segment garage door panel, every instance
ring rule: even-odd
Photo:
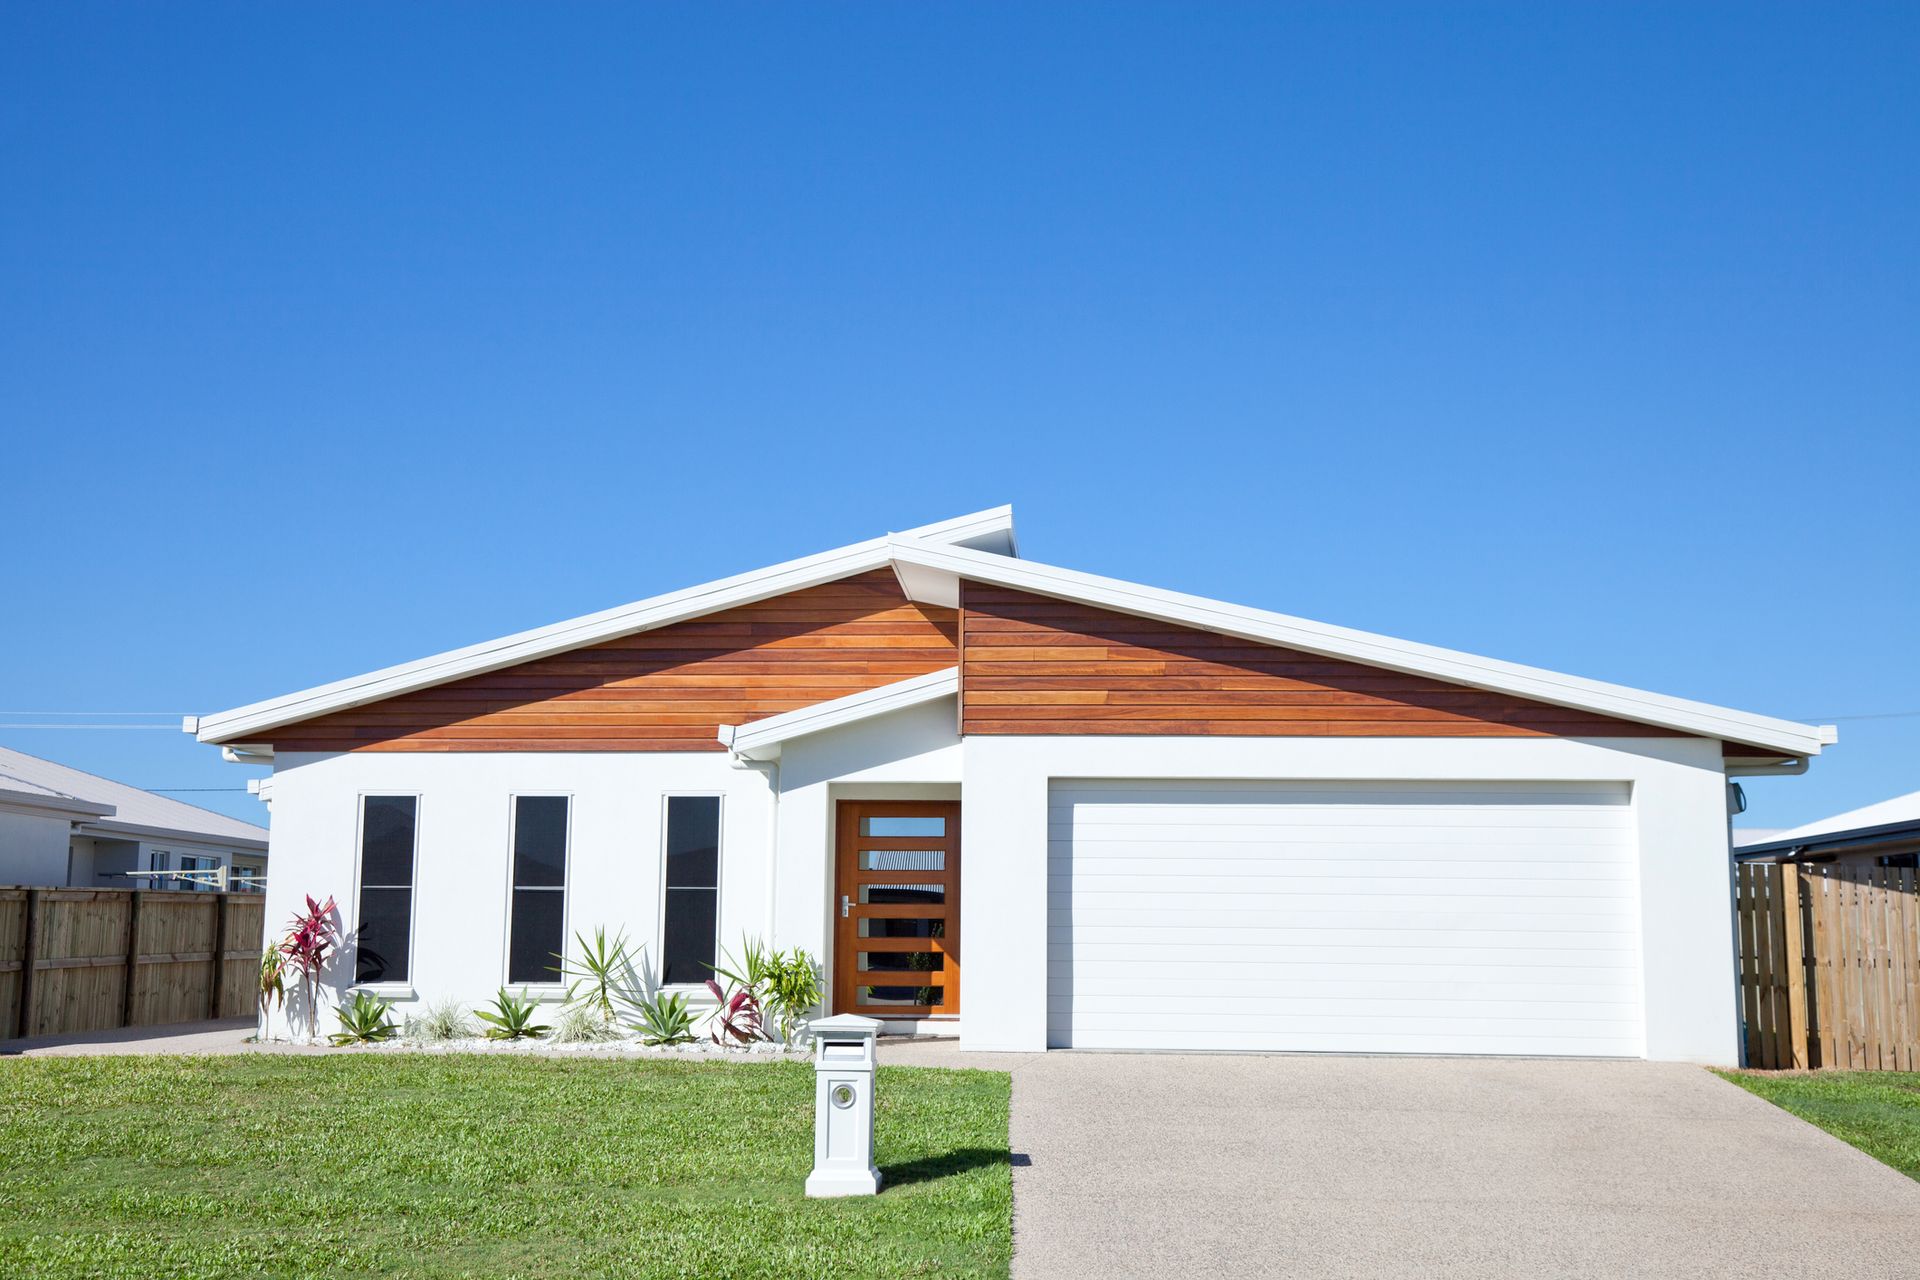
[[[1642,1040],[1638,878],[1627,789],[1623,784],[1353,784],[1079,782],[1055,786],[1049,817],[1049,1042],[1084,1047],[1295,1049],[1362,1052],[1639,1054]]]
[[[1108,898],[1169,892],[1210,897],[1281,893],[1293,897],[1348,896],[1376,899],[1395,897],[1423,900],[1609,896],[1632,897],[1638,889],[1627,868],[1609,868],[1606,874],[1569,875],[1570,868],[1556,868],[1548,875],[1522,878],[1511,875],[1452,874],[1422,863],[1418,874],[1395,869],[1385,874],[1359,865],[1343,867],[1338,873],[1290,874],[1283,869],[1267,868],[1260,873],[1215,873],[1195,867],[1182,870],[1177,865],[1158,873],[1130,872],[1050,876],[1049,886],[1056,902],[1070,896],[1073,905],[1097,905]]]
[[[1464,1034],[1457,1031],[1427,1034],[1398,1031],[1365,1032],[1324,1030],[1305,1033],[1294,1030],[1266,1031],[1236,1030],[1231,1048],[1243,1052],[1301,1052],[1303,1039],[1311,1038],[1311,1052],[1346,1054],[1389,1054],[1617,1057],[1622,1031],[1548,1037],[1535,1034]],[[1087,1049],[1192,1051],[1197,1040],[1193,1033],[1147,1028],[1089,1030],[1082,1033],[1073,1047]]]

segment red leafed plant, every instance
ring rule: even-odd
[[[713,1017],[712,1039],[717,1043],[725,1044],[730,1039],[737,1044],[750,1044],[765,1039],[760,1002],[751,987],[740,987],[728,993],[717,980],[710,978],[705,984],[720,1004]]]
[[[317,981],[328,957],[339,941],[338,915],[335,902],[331,896],[322,904],[309,895],[305,896],[305,912],[297,911],[289,922],[287,934],[279,948],[300,975],[305,990],[310,1038],[317,1036],[318,1007],[317,998]]]

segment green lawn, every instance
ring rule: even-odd
[[[500,1056],[348,1054],[332,1057],[0,1059],[0,1271],[14,1277],[455,1276],[783,1277],[1005,1276],[1010,1261],[1009,1078],[1002,1073],[883,1067],[877,1087],[878,1160],[888,1183],[880,1197],[810,1202],[801,1193],[812,1158],[812,1069],[809,1064],[580,1060]]]
[[[1871,1072],[1762,1073],[1726,1071],[1718,1074],[1838,1137],[1913,1178],[1920,1179],[1920,1073]]]

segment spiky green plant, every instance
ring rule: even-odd
[[[373,996],[366,991],[356,992],[350,1004],[335,1010],[342,1029],[328,1037],[335,1046],[382,1041],[391,1038],[399,1030],[388,1017],[393,1001]]]
[[[650,1046],[675,1045],[694,1042],[692,1013],[684,996],[677,993],[656,992],[652,998],[640,1002],[637,1013],[642,1042]]]
[[[641,986],[636,957],[623,930],[609,941],[604,926],[597,926],[590,941],[584,933],[576,934],[577,955],[572,958],[555,953],[564,975],[571,979],[565,997],[565,1004],[590,1009],[608,1026],[615,1024],[618,1008],[635,1009],[639,1002],[638,992]]]
[[[550,1026],[533,1022],[539,1007],[537,1002],[528,998],[524,988],[517,998],[503,987],[498,992],[492,1012],[477,1009],[476,1017],[489,1024],[485,1034],[488,1039],[511,1040],[541,1037],[551,1030]]]

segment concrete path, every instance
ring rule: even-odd
[[[4,1040],[0,1040],[0,1056],[51,1056],[55,1057],[127,1054],[234,1054],[255,1048],[246,1042],[255,1032],[255,1019],[249,1018],[211,1020]]]
[[[972,1055],[933,1044],[889,1046],[887,1061],[1012,1069],[1016,1277],[1394,1277],[1843,1276],[1920,1274],[1920,1184],[1700,1068],[1632,1062],[1147,1054]]]

